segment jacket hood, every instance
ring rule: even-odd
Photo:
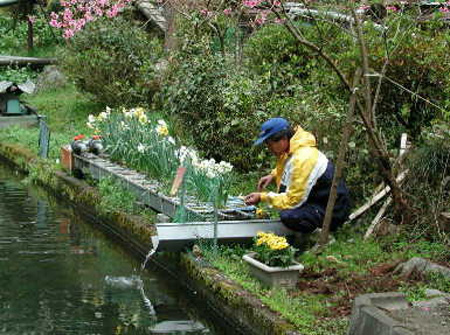
[[[291,137],[290,144],[289,153],[291,154],[297,150],[301,147],[316,147],[316,140],[313,134],[310,133],[304,130],[299,126],[298,128],[297,126],[295,133],[292,138]]]

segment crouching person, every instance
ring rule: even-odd
[[[310,233],[322,226],[334,172],[334,167],[324,154],[317,149],[316,141],[313,135],[299,127],[294,130],[290,127],[288,121],[282,118],[272,118],[262,124],[259,136],[254,145],[265,143],[271,153],[277,157],[277,164],[270,174],[261,178],[258,183],[258,192],[251,193],[244,198],[247,205],[255,205],[262,201],[279,210],[281,222],[287,227],[295,231],[303,233]],[[350,213],[350,201],[349,194],[344,181],[342,180],[338,183],[336,203],[334,207],[331,225],[331,231],[336,230],[348,217]],[[262,192],[272,182],[276,183],[279,192]]]

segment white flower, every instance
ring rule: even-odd
[[[219,164],[219,168],[221,169],[221,173],[227,173],[231,172],[233,168],[232,164],[229,163],[224,161],[221,161]]]
[[[107,105],[105,109],[107,114],[110,114],[112,110],[110,110],[112,109],[108,106]]]
[[[210,178],[211,179],[212,179],[216,177],[216,174],[214,173],[215,172],[210,170],[206,172],[206,177]]]
[[[86,124],[88,128],[93,129],[95,128],[93,124],[89,122],[86,123]]]
[[[168,142],[174,145],[176,144],[175,139],[173,137],[169,136],[167,136],[166,139]]]
[[[163,120],[161,119],[157,121],[158,125],[165,127],[167,127],[167,123]]]
[[[88,122],[92,124],[96,122],[96,118],[93,114],[89,114],[88,118]]]
[[[101,112],[98,117],[99,120],[103,121],[107,119],[108,119],[109,115],[109,114],[105,112]]]
[[[133,112],[132,110],[128,111],[124,108],[123,107],[122,111],[126,119],[132,119],[133,117]]]
[[[137,151],[140,153],[144,153],[146,148],[146,146],[141,143],[139,143],[137,147]]]
[[[198,157],[197,152],[193,149],[189,148],[185,146],[181,146],[180,149],[175,152],[181,164],[185,163],[185,161],[189,160],[194,166],[198,161]]]

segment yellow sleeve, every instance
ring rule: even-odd
[[[277,174],[277,169],[275,166],[275,168],[271,170],[270,175],[274,176],[275,178]]]
[[[280,193],[269,192],[269,193],[261,193],[261,200],[278,209],[287,209],[295,207],[303,201],[308,187],[309,177],[317,162],[318,156],[318,150],[314,148],[306,148],[298,152],[292,157],[290,182],[286,192]]]

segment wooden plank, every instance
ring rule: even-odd
[[[159,7],[150,1],[146,0],[139,0],[137,1],[136,1],[135,5],[138,9],[145,17],[151,21],[164,32],[167,32],[168,26],[167,22],[161,11],[160,7]]]
[[[346,221],[348,223],[354,220],[360,216],[373,206],[375,204],[386,196],[390,191],[390,187],[386,186],[382,191],[378,193],[374,196],[365,204],[359,208],[348,217],[350,218]],[[397,176],[396,181],[400,183],[403,181],[407,174],[409,170],[405,170]]]
[[[20,66],[35,65],[43,66],[47,65],[54,64],[57,62],[57,58],[40,58],[32,57],[10,56],[0,56],[0,66],[7,66],[16,65]]]
[[[379,223],[383,217],[388,207],[391,203],[392,202],[392,198],[390,195],[372,221],[369,227],[364,236],[364,240],[368,239],[373,233],[376,227]]]

